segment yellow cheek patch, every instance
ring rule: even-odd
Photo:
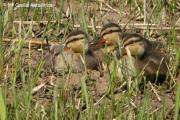
[[[106,43],[110,44],[114,44],[118,43],[119,38],[119,34],[116,32],[117,33],[112,33],[104,35],[103,37],[107,42]]]
[[[75,53],[79,53],[83,51],[84,41],[85,40],[77,40],[79,41],[75,41],[68,44],[68,48],[72,49]]]
[[[134,44],[127,46],[129,48],[131,55],[136,56],[142,56],[144,54],[145,50],[144,45],[142,44]],[[125,48],[126,48],[126,47],[125,46]]]

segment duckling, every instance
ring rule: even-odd
[[[100,37],[99,40],[93,41],[91,44],[95,46],[95,45],[99,45],[101,46],[101,50],[99,50],[103,55],[101,56],[103,56],[102,60],[103,68],[104,72],[112,73],[113,71],[114,62],[112,62],[112,60],[114,56],[114,52],[113,52],[116,48],[117,50],[118,45],[120,41],[120,34],[122,31],[119,25],[118,25],[114,23],[111,23],[104,25],[100,33]],[[119,68],[120,67],[116,65],[116,70],[118,71],[117,77],[121,79],[122,78],[121,71]],[[116,62],[114,63],[116,64]]]
[[[158,49],[152,49],[152,46],[150,42],[142,37],[138,35],[135,35],[131,36],[132,34],[128,36],[128,34],[125,34],[126,37],[123,37],[123,40],[121,52],[121,59],[125,61],[126,61],[127,68],[132,71],[133,70],[132,66],[133,67],[130,63],[131,62],[133,62],[134,66],[134,71],[143,72],[146,77],[147,80],[151,80],[153,82],[158,81],[156,82],[160,83],[166,79],[166,74],[167,76],[168,69],[167,64],[168,66],[168,60],[165,54],[164,54],[160,52],[156,50]],[[127,62],[130,61],[129,63]]]
[[[144,75],[149,79],[151,79],[155,80],[157,76],[157,71],[158,73],[158,79],[165,79],[167,71],[168,71],[167,66],[168,61],[166,57],[163,53],[159,52],[158,49],[153,49],[154,47],[152,43],[148,40],[144,38],[140,35],[136,33],[123,33],[119,25],[114,23],[110,23],[105,25],[102,29],[100,33],[101,37],[100,40],[92,44],[103,44],[112,45],[113,49],[116,53],[116,57],[122,61],[125,66],[123,67],[121,71],[123,74],[123,70],[127,75],[131,75],[135,73],[135,71],[140,71],[138,72],[144,71]],[[119,48],[121,49],[116,49]]]
[[[96,54],[95,53],[97,49],[98,51],[98,49],[90,44],[93,40],[91,38],[88,34],[81,30],[77,30],[79,31],[73,31],[67,36],[65,46],[64,50],[65,49],[70,49],[75,53],[80,54],[82,58],[84,55],[84,62],[86,63],[86,67],[89,69],[99,70],[100,69],[101,61],[100,56]]]
[[[84,65],[86,65],[87,69],[99,70],[100,68],[100,64],[101,64],[99,59],[98,56],[95,55],[93,51],[93,48],[90,47],[89,44],[92,40],[90,36],[88,34],[81,30],[74,30],[67,35],[65,39],[65,43],[63,45],[59,46],[56,45],[52,46],[50,50],[53,55],[54,59],[55,57],[57,58],[53,60],[53,64],[54,69],[58,70],[72,70],[72,72],[80,72],[84,70]]]
[[[108,51],[114,51],[112,50],[117,49],[117,46],[122,46],[122,41],[128,37],[128,38],[130,37],[134,37],[134,39],[138,38],[140,39],[144,39],[146,41],[150,41],[144,38],[140,35],[136,33],[130,33],[124,32],[122,31],[120,26],[118,24],[114,23],[109,23],[105,25],[104,25],[100,33],[100,39],[96,42],[90,43],[93,44],[106,44],[108,47]],[[151,48],[154,49],[158,48],[160,45],[160,43],[158,42],[151,42],[150,45]]]

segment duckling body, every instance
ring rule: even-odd
[[[57,71],[71,72],[75,73],[78,72],[82,72],[84,68],[83,68],[84,66],[82,61],[80,57],[80,54],[76,53],[74,53],[71,51],[66,51],[56,56],[56,58],[54,60],[54,70]]]
[[[139,72],[143,72],[146,77],[146,79],[154,80],[158,79],[161,80],[166,78],[166,76],[168,69],[167,67],[168,61],[165,54],[164,54],[160,52],[156,50],[158,49],[153,49],[153,45],[146,39],[137,34],[133,33],[126,33],[122,35],[123,46],[122,53],[122,59],[129,59],[128,54],[128,52],[127,47],[129,50],[130,54],[132,58],[131,58],[133,62],[135,67],[138,71]],[[131,64],[127,64],[127,66],[129,65]]]
[[[150,54],[143,59],[137,59],[135,60],[135,64],[138,69],[138,70],[143,71],[144,69],[144,74],[147,78],[148,79],[152,80],[156,80],[156,76],[159,82],[161,82],[161,81],[166,79],[166,77],[168,70],[168,66],[167,68],[168,61],[164,54],[159,53],[152,51]]]
[[[76,56],[72,51],[68,50],[70,51],[62,51],[62,46],[58,45],[52,45],[50,50],[51,51],[47,53],[45,57],[45,68],[46,70],[50,69],[50,71],[61,73],[65,73],[69,71],[71,67],[71,71],[74,72],[80,72],[81,70],[81,64],[82,64],[77,54]]]
[[[88,69],[99,70],[100,69],[101,59],[98,54],[97,56],[92,50],[88,50],[85,55],[85,57],[86,65]]]

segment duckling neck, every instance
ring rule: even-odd
[[[146,40],[145,48],[144,52],[140,57],[141,60],[147,58],[150,54],[151,51],[152,53],[152,44],[150,42]]]

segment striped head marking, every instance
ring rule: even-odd
[[[65,40],[65,50],[70,49],[74,52],[76,53],[80,53],[83,52],[83,49],[87,50],[88,46],[88,45],[87,43],[90,38],[88,36],[84,31],[80,30],[75,30],[71,32],[67,35],[67,36]]]
[[[129,35],[124,36],[123,41],[122,54],[125,55],[127,54],[126,48],[128,48],[132,56],[136,56],[136,57],[140,58],[144,55],[146,48],[146,44],[144,38],[139,35],[135,34],[133,34],[135,35],[131,34],[128,36]]]
[[[122,31],[119,25],[114,23],[109,23],[104,26],[103,27],[100,34],[103,39],[107,41],[104,43],[109,44],[117,44],[119,41],[119,36]]]

